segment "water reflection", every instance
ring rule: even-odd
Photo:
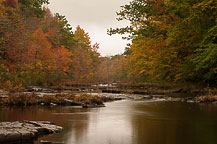
[[[211,110],[207,108],[208,104],[203,106],[196,104],[191,104],[176,102],[164,102],[162,103],[153,103],[152,105],[144,103],[145,104],[135,104],[133,108],[142,111],[148,111],[153,114],[148,116],[146,115],[132,115],[132,128],[136,137],[134,143],[139,144],[198,144],[212,144],[217,143],[217,137],[215,136],[217,131],[217,117],[216,113],[217,111],[216,107],[212,107]]]
[[[0,121],[32,120],[47,120],[56,123],[56,124],[64,127],[63,133],[43,137],[34,143],[38,144],[41,139],[50,141],[61,142],[68,144],[184,144],[213,144],[217,143],[217,139],[216,135],[217,131],[217,106],[213,105],[204,105],[192,104],[177,102],[155,102],[133,101],[125,101],[106,103],[106,108],[86,109],[67,107],[59,107],[47,108],[43,107],[19,108],[0,108]]]

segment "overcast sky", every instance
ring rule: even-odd
[[[100,44],[100,47],[99,52],[100,52],[102,56],[108,56],[123,53],[127,43],[129,43],[128,41],[124,40],[121,39],[121,35],[115,35],[111,36],[107,35],[107,30],[111,27],[113,28],[126,26],[129,22],[118,22],[116,19],[116,12],[120,10],[120,6],[129,3],[130,0],[50,0],[50,4],[47,6],[51,9],[52,13],[60,13],[61,15],[65,15],[71,26],[75,29],[79,24],[82,29],[83,27],[86,32],[88,32],[92,42],[92,44],[96,42]]]

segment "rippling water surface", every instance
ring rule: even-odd
[[[45,107],[15,108],[0,108],[0,121],[32,120],[37,120],[50,121],[64,127],[64,131],[58,134],[46,136],[39,139],[35,144],[39,144],[39,140],[47,140],[57,142],[61,142],[65,144],[217,144],[217,105],[203,105],[188,103],[177,102],[153,101],[127,100],[107,103],[105,108],[84,109],[77,107],[55,107],[51,108]]]

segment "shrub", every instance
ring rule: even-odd
[[[35,95],[34,94],[18,93],[11,93],[8,98],[5,102],[6,104],[11,105],[19,105],[21,106],[34,105],[38,103],[38,101]]]

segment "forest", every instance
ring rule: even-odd
[[[65,16],[58,13],[52,14],[49,9],[45,7],[50,2],[47,0],[0,0],[0,85],[7,88],[16,86],[20,87],[32,85],[53,85],[60,82],[110,82],[115,81],[136,83],[157,82],[190,83],[215,84],[217,77],[217,0],[154,0],[134,0],[123,6],[117,14],[117,21],[126,20],[130,21],[130,26],[119,28],[112,28],[108,29],[108,35],[119,34],[126,34],[129,36],[123,38],[131,41],[133,43],[128,46],[123,54],[113,56],[103,57],[97,51],[100,45],[98,43],[92,44],[89,36],[87,32],[79,26],[73,31]]]

